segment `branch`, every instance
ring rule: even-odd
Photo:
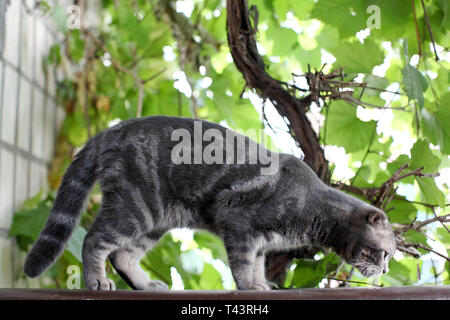
[[[417,20],[415,8],[415,0],[411,0],[413,14],[415,27],[416,34],[418,45],[418,53],[419,57],[422,57],[422,50],[420,34]]]
[[[441,206],[438,204],[430,204],[422,202],[416,201],[411,201],[404,198],[398,196],[394,196],[394,199],[402,201],[412,203],[410,204],[415,204],[430,208],[431,209]],[[450,206],[450,203],[447,203],[443,205],[446,206]]]
[[[327,181],[329,177],[328,165],[318,139],[317,135],[314,131],[306,115],[306,110],[312,102],[311,97],[308,95],[300,99],[295,97],[291,92],[285,88],[284,83],[271,77],[266,71],[266,67],[262,58],[257,49],[255,38],[257,20],[258,14],[257,8],[253,5],[249,11],[246,0],[227,0],[227,26],[228,42],[235,65],[242,74],[245,80],[247,87],[255,89],[263,99],[266,98],[270,100],[281,116],[286,118],[289,122],[288,126],[294,138],[301,148],[305,155],[304,162],[310,166],[320,179]],[[250,13],[254,17],[253,26],[250,20]]]
[[[426,174],[422,172],[425,167],[421,167],[406,173],[402,174],[409,166],[407,162],[406,164],[397,169],[391,177],[379,187],[369,188],[360,188],[352,186],[349,186],[339,182],[332,184],[332,186],[363,196],[371,202],[375,206],[379,208],[385,208],[395,197],[395,191],[392,195],[392,190],[395,183],[410,176],[423,177],[435,177],[439,176],[439,173]],[[387,199],[389,201],[384,201]]]
[[[255,6],[248,9],[247,0],[227,0],[227,35],[229,47],[235,64],[245,80],[245,87],[255,89],[263,100],[269,99],[283,119],[288,119],[288,127],[293,137],[300,147],[305,155],[304,161],[317,175],[322,181],[329,182],[329,171],[326,159],[318,137],[306,115],[306,112],[313,100],[310,95],[298,99],[290,86],[273,78],[267,73],[265,64],[257,49],[255,38],[257,30],[258,12]],[[267,274],[269,281],[279,280],[284,277],[285,271],[292,260],[294,253],[274,253],[268,255],[266,260],[267,268]],[[253,26],[250,20],[250,13],[253,18]]]
[[[421,0],[422,7],[424,12],[424,15],[428,31],[430,35],[431,43],[432,41],[433,48],[435,55],[435,60],[439,62],[439,58],[436,50],[435,43],[429,19],[425,5],[423,0]]]
[[[449,223],[450,221],[450,214],[446,214],[448,215],[440,216],[436,216],[433,218],[428,219],[414,224],[415,223],[410,224],[406,226],[400,227],[395,230],[399,232],[399,233],[403,233],[411,229],[418,230],[427,225],[438,221],[442,223]]]
[[[157,271],[149,265],[143,261],[139,262],[149,271],[153,273],[160,279],[167,284],[169,284],[171,281],[163,276]]]
[[[352,283],[368,285],[378,287],[384,287],[381,285],[360,281],[350,280],[342,279],[331,277],[325,277],[328,279],[342,282],[347,283]]]
[[[134,80],[138,87],[138,101],[137,112],[136,116],[137,118],[141,117],[142,113],[142,107],[144,96],[144,85],[143,81],[134,70],[126,68],[117,61],[109,51],[103,42],[86,29],[81,29],[81,31],[103,50],[103,52],[109,54],[109,59],[116,70],[129,74]]]
[[[412,244],[407,244],[410,246],[415,248],[419,248],[433,253],[441,257],[450,262],[450,258],[436,251],[431,248],[428,247],[421,244],[416,244],[410,243]]]
[[[142,115],[143,102],[145,94],[144,87],[145,83],[152,80],[164,72],[165,68],[158,72],[154,75],[146,79],[142,79],[137,72],[124,66],[117,61],[109,51],[104,43],[90,32],[89,30],[85,29],[80,30],[89,38],[99,47],[101,48],[104,53],[109,55],[109,59],[115,69],[121,72],[128,74],[133,78],[135,82],[138,87],[138,101],[136,117],[140,118]]]
[[[398,248],[396,249],[414,257],[415,258],[420,258],[421,254],[417,250],[413,248],[409,248],[402,245],[398,243],[397,243],[396,247]]]

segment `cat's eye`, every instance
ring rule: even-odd
[[[384,259],[386,259],[389,255],[390,254],[386,251],[384,251]]]

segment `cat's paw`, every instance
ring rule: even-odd
[[[100,278],[98,279],[88,280],[86,284],[88,289],[93,290],[100,290],[111,291],[116,289],[114,281],[108,278]]]
[[[255,283],[251,285],[249,289],[252,290],[256,290],[260,291],[267,290],[271,290],[271,287],[266,283]]]
[[[161,281],[157,280],[150,280],[152,281],[148,281],[144,287],[143,286],[142,290],[151,291],[168,291],[169,289],[167,284]]]

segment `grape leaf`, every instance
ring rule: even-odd
[[[441,162],[440,158],[433,154],[430,148],[428,139],[420,139],[416,141],[411,150],[411,158],[410,169],[416,169],[420,167],[424,167],[423,172],[426,173],[432,173],[436,172]]]
[[[340,44],[329,51],[335,56],[337,60],[335,64],[342,65],[346,73],[371,73],[373,68],[374,67],[383,63],[384,55],[378,44],[371,40],[366,39],[363,44],[358,41],[346,42]]]
[[[319,260],[313,260],[301,259],[295,260],[296,265],[291,283],[294,287],[299,288],[311,288],[315,287],[320,283],[324,276],[333,271],[337,268],[340,262],[340,258],[336,254],[332,253]]]
[[[82,246],[84,238],[87,232],[82,226],[77,226],[75,229],[68,242],[66,248],[78,261],[82,262]]]
[[[417,183],[420,190],[420,197],[422,201],[429,204],[438,205],[443,208],[445,207],[445,196],[442,191],[439,190],[435,183],[434,179],[425,177],[423,178],[419,177],[415,177]]]
[[[406,39],[404,41],[404,48],[405,66],[402,70],[404,88],[409,100],[417,100],[418,102],[419,108],[423,108],[425,103],[423,92],[427,89],[428,85],[426,78],[422,75],[420,71],[410,65],[409,61],[408,52],[408,45]]]
[[[366,20],[368,16],[366,13],[366,6],[365,1],[361,0],[353,1],[350,3],[345,0],[318,0],[315,5],[311,13],[311,17],[318,19],[328,24],[337,28],[341,39],[353,36],[359,31],[366,28]]]
[[[329,145],[335,145],[344,147],[347,153],[349,153],[357,151],[367,147],[376,125],[376,121],[362,122],[356,115],[356,109],[354,106],[350,105],[343,101],[335,101],[330,105],[328,113],[326,135],[326,143]]]

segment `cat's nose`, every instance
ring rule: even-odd
[[[383,274],[387,273],[389,270],[388,264],[386,263],[383,268]]]

